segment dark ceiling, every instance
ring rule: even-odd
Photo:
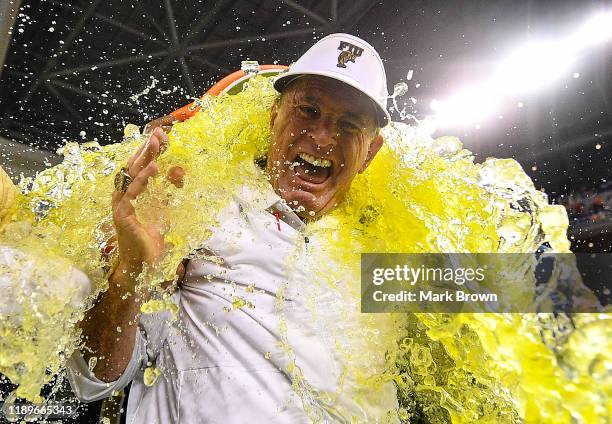
[[[409,95],[418,101],[410,110],[419,118],[431,113],[430,100],[448,95],[464,85],[484,79],[503,55],[528,39],[560,37],[606,6],[602,1],[390,1],[350,0],[323,1],[259,0],[246,1],[232,0],[206,1],[187,0],[133,1],[105,0],[23,0],[21,4],[0,81],[0,135],[44,149],[54,150],[66,140],[97,140],[104,144],[118,140],[125,123],[143,124],[189,102],[219,78],[240,67],[240,61],[250,59],[265,63],[289,63],[320,37],[331,32],[352,32],[372,42],[386,62],[390,91],[395,83],[405,80],[409,85]],[[612,123],[610,75],[612,71],[612,43],[606,44],[581,57],[572,70],[580,74],[579,78],[568,77],[506,104],[502,113],[477,129],[442,129],[459,136],[480,156],[516,157],[540,186],[555,195],[584,185],[593,186],[611,177]],[[411,82],[405,79],[410,69],[415,72]]]

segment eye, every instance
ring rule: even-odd
[[[360,126],[352,122],[343,120],[338,123],[339,128],[343,131],[349,133],[353,134],[359,132],[361,128],[360,127]]]
[[[318,116],[318,111],[315,107],[308,105],[298,105],[296,108],[298,115],[304,118],[312,119],[316,119]]]

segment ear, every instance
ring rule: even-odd
[[[273,103],[271,107],[270,114],[270,128],[272,129],[274,125],[274,123],[278,113],[279,101],[281,101],[277,98],[276,98]]]
[[[363,173],[367,168],[375,156],[382,146],[384,141],[382,136],[378,130],[372,140],[371,140],[366,159],[359,171],[359,173]]]

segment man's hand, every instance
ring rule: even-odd
[[[119,265],[110,277],[108,290],[102,294],[96,305],[86,313],[84,320],[80,324],[83,331],[86,348],[83,353],[86,361],[94,356],[99,358],[94,369],[95,375],[102,380],[109,382],[119,378],[128,364],[134,349],[140,306],[147,301],[148,294],[134,296],[137,275],[141,272],[144,264],[153,264],[163,254],[164,242],[163,234],[159,225],[146,225],[138,220],[132,203],[146,188],[150,178],[159,172],[155,161],[159,153],[168,143],[168,137],[161,128],[156,128],[148,139],[128,161],[126,166],[128,174],[133,178],[125,193],[115,191],[112,196],[113,219],[119,252]],[[184,171],[179,167],[172,167],[166,176],[177,188],[182,186]],[[184,274],[184,265],[180,264],[177,270],[179,282]]]
[[[133,272],[139,272],[144,263],[152,264],[161,254],[163,247],[163,237],[158,226],[146,226],[138,221],[132,202],[146,189],[149,179],[158,173],[158,168],[155,160],[161,150],[168,142],[168,136],[160,129],[155,129],[149,138],[128,161],[126,168],[128,173],[133,179],[125,193],[115,191],[112,196],[113,219],[116,230],[118,243],[120,268]]]
[[[163,236],[159,225],[144,226],[137,218],[132,203],[147,187],[149,179],[158,174],[158,167],[155,161],[160,151],[164,151],[169,141],[168,136],[160,128],[156,128],[148,139],[127,162],[127,173],[133,178],[125,193],[114,191],[112,199],[113,219],[116,230],[119,252],[119,264],[123,269],[131,271],[140,271],[144,263],[152,264],[159,258],[163,250]],[[177,187],[182,187],[184,172],[181,167],[172,167],[167,174],[167,179]]]

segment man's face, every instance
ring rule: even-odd
[[[273,106],[271,116],[272,142],[268,153],[267,170],[270,175],[273,188],[302,218],[316,218],[330,211],[341,202],[357,173],[364,171],[382,144],[382,137],[378,134],[375,116],[375,107],[372,101],[354,88],[333,79],[314,76],[303,76],[290,84],[283,92],[280,100]]]

